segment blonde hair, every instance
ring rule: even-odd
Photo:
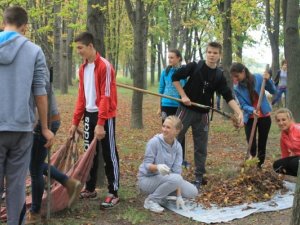
[[[288,118],[289,119],[294,120],[292,113],[288,108],[282,108],[278,109],[275,113],[275,119],[277,119],[277,115],[280,114],[286,114]]]
[[[177,116],[171,115],[172,116],[168,116],[165,120],[168,120],[166,119],[170,120],[176,129],[176,130],[180,130],[179,131],[183,128],[183,125],[181,121]]]

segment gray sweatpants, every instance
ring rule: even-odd
[[[148,199],[150,199],[158,203],[169,195],[176,191],[177,188],[180,188],[182,197],[187,198],[195,198],[198,193],[198,191],[196,187],[192,184],[184,180],[181,175],[173,173],[171,173],[171,174],[163,176],[161,175],[157,175],[149,177],[140,177],[138,181],[138,185],[140,189],[143,193],[149,194]]]
[[[185,134],[190,126],[192,127],[192,132],[194,144],[194,155],[195,169],[195,173],[196,179],[203,177],[203,175],[206,171],[205,166],[207,155],[208,132],[209,130],[209,118],[208,113],[202,113],[191,110],[184,106],[180,106],[177,111],[176,114],[181,120],[183,124],[183,128],[178,135],[177,140],[182,144],[183,139],[184,141]]]
[[[33,141],[33,136],[32,132],[0,132],[0,196],[2,196],[4,185],[4,179],[5,177],[6,195],[7,223],[9,225],[13,225],[24,224],[25,207],[23,209],[25,202],[25,182],[30,160],[30,153]]]

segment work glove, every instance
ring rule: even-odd
[[[166,175],[170,173],[170,169],[167,165],[163,164],[158,164],[157,167],[158,172],[162,175],[164,175],[162,176]]]
[[[185,203],[182,197],[183,196],[177,196],[176,201],[176,206],[179,211],[180,208],[186,211],[188,210],[186,206],[185,207]]]

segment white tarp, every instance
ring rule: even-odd
[[[246,204],[230,207],[225,207],[221,208],[214,206],[206,210],[203,206],[192,201],[187,201],[186,204],[188,210],[176,210],[176,203],[174,198],[170,198],[164,202],[163,206],[176,213],[189,218],[200,222],[209,223],[227,222],[236,219],[245,217],[253,213],[274,211],[278,211],[292,207],[293,203],[295,184],[285,181],[284,184],[289,191],[284,194],[277,193],[270,201],[256,203]]]

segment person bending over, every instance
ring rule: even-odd
[[[230,69],[231,76],[239,82],[237,84],[234,88],[235,93],[237,98],[244,113],[244,118],[245,132],[248,143],[251,135],[252,126],[254,121],[254,116],[258,117],[257,125],[258,133],[258,142],[256,145],[256,130],[255,132],[253,140],[250,151],[251,156],[255,158],[256,154],[259,160],[258,165],[259,169],[264,163],[266,154],[266,146],[269,132],[271,125],[271,120],[270,113],[272,109],[269,103],[265,94],[263,96],[260,108],[258,110],[257,107],[258,101],[263,79],[267,79],[266,80],[265,90],[272,94],[275,94],[276,88],[273,82],[270,78],[270,74],[267,72],[262,76],[261,74],[252,74],[246,66],[240,63],[233,63]]]

